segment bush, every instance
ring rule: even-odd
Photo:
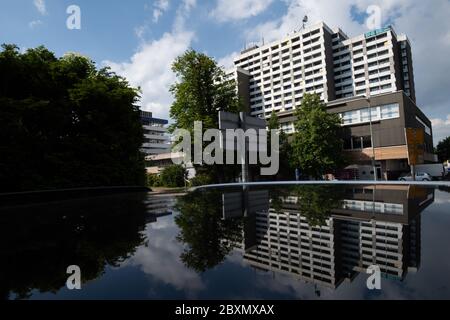
[[[150,187],[160,187],[161,185],[161,181],[158,175],[154,174],[148,174],[147,177],[147,186]]]
[[[202,186],[206,185],[211,184],[215,181],[214,180],[210,175],[204,174],[197,174],[192,180],[191,178],[190,184],[195,187],[198,186]]]
[[[187,177],[187,172],[185,168],[183,166],[179,165],[173,165],[163,169],[159,178],[160,181],[162,186],[167,187],[173,188],[177,187],[181,187],[185,186],[185,180]]]

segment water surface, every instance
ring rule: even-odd
[[[183,196],[168,196],[139,193],[7,208],[0,209],[0,295],[5,299],[413,299],[450,298],[450,194],[448,189],[413,186],[305,186],[277,187],[229,188],[201,189]],[[82,290],[68,290],[65,285],[67,277],[66,267],[77,264],[82,270]],[[365,284],[369,276],[366,272],[369,265],[377,265],[382,272],[381,290],[369,290]]]

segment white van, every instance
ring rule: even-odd
[[[437,163],[439,164],[426,164],[416,165],[416,172],[422,172],[427,173],[435,179],[441,179],[445,176],[446,172],[444,165],[441,163]]]

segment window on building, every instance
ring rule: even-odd
[[[360,137],[352,136],[354,137],[346,138],[344,140],[344,150],[360,150],[364,148],[368,148],[372,147],[371,138],[370,136],[366,136]]]
[[[352,149],[362,149],[362,138],[360,137],[352,137]]]
[[[371,148],[372,146],[372,140],[370,136],[366,136],[362,137],[362,140],[363,148]]]
[[[356,95],[363,95],[367,92],[366,91],[365,89],[361,89],[363,90],[358,90],[356,91]]]
[[[417,116],[416,115],[416,120],[422,125],[424,126],[425,132],[426,133],[429,135],[431,135],[431,128],[423,121]]]
[[[350,138],[346,138],[345,140],[344,138],[344,150],[350,150],[352,149],[352,145],[351,140]]]
[[[361,110],[361,122],[368,122],[372,119],[373,120],[378,120],[378,113],[376,108],[372,108],[371,110],[371,114],[369,114],[369,108],[366,108]]]
[[[384,119],[388,119],[397,118],[400,116],[399,112],[399,108],[398,104],[392,104],[390,105],[386,105],[381,107],[381,118]]]
[[[400,112],[398,104],[389,104],[391,105],[386,105],[374,107],[371,108],[371,113],[372,121],[376,121],[392,119],[400,117]],[[342,113],[341,116],[343,121],[343,125],[351,125],[363,123],[366,123],[370,121],[370,117],[369,112],[367,107],[362,109],[354,110]]]
[[[344,113],[343,116],[343,120],[344,124],[351,124],[360,122],[359,111],[360,110],[356,110],[352,111],[349,111]]]

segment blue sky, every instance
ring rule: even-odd
[[[244,44],[263,39],[270,41],[281,37],[299,27],[303,16],[307,13],[311,23],[324,21],[332,28],[338,26],[351,36],[368,31],[365,21],[367,7],[377,5],[382,11],[382,24],[393,24],[398,34],[406,33],[412,43],[418,104],[433,121],[436,140],[450,134],[450,69],[450,0],[421,1],[417,0],[131,0],[0,0],[0,43],[16,43],[22,50],[43,44],[59,56],[67,52],[78,52],[90,57],[100,66],[109,65],[115,71],[127,77],[132,84],[142,88],[142,106],[161,117],[166,117],[172,100],[168,88],[175,78],[170,69],[173,59],[190,47],[214,57],[223,65],[229,65],[233,56],[243,48]],[[66,29],[67,7],[74,4],[81,8],[81,30]]]
[[[126,60],[136,51],[143,39],[147,41],[158,39],[166,32],[171,30],[178,6],[182,1],[170,1],[169,7],[159,19],[157,23],[153,22],[153,5],[159,1],[139,0],[126,1],[122,0],[80,0],[76,1],[56,0],[44,0],[45,8],[44,15],[39,11],[33,0],[1,0],[0,9],[0,39],[2,43],[14,43],[23,48],[35,47],[42,44],[46,46],[58,55],[71,51],[79,52],[88,56],[99,63],[105,60],[114,61]],[[245,41],[238,35],[244,23],[236,22],[228,24],[224,23],[215,23],[215,19],[208,14],[216,7],[213,1],[200,1],[186,23],[190,29],[196,30],[196,38],[191,45],[196,49],[217,57],[225,56],[232,51],[236,51],[242,48]],[[274,2],[269,5],[266,10],[257,17],[251,17],[244,24],[257,23],[264,20],[274,18],[282,14],[287,5],[282,2]],[[82,15],[82,30],[67,30],[66,25],[66,19],[70,16],[66,12],[67,7],[73,3],[80,7]],[[136,34],[138,27],[148,25],[142,40]],[[29,26],[33,21],[40,23],[34,26]]]

